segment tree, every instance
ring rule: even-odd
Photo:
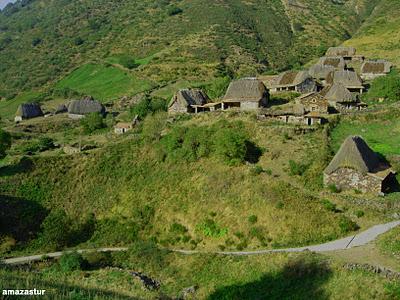
[[[0,130],[0,159],[4,158],[6,156],[6,152],[11,146],[11,135],[7,132],[1,129]]]
[[[234,130],[229,128],[225,128],[217,132],[215,139],[215,151],[218,156],[225,162],[229,165],[236,165],[241,163],[245,161],[247,151],[247,147],[246,145],[247,139],[245,135],[239,131]]]
[[[42,232],[39,239],[42,244],[50,249],[60,249],[65,247],[69,244],[71,229],[71,221],[63,209],[57,209],[52,211],[45,219],[41,225]]]
[[[105,126],[102,115],[97,113],[91,113],[81,120],[81,124],[83,128],[85,133],[89,134],[93,132],[98,129],[104,128]]]

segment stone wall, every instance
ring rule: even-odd
[[[184,106],[179,105],[178,101],[176,101],[169,107],[168,112],[171,113],[187,113],[189,112],[187,107],[182,107]]]
[[[241,102],[240,103],[240,109],[246,111],[251,110],[255,110],[259,108],[259,102],[251,101],[243,101]]]
[[[296,86],[296,91],[300,92],[301,93],[305,93],[316,92],[317,90],[317,85],[313,78],[309,78],[300,84]]]
[[[352,169],[346,168],[341,168],[330,174],[324,174],[324,184],[327,186],[331,185],[335,185],[342,190],[358,190],[365,193],[368,192],[379,194],[382,192],[382,180],[379,179],[368,174],[363,174]]]

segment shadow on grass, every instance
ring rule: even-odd
[[[41,224],[48,213],[46,209],[37,202],[27,200],[22,198],[0,195],[0,234],[2,234],[13,237],[18,242],[26,242],[35,237],[40,228]]]
[[[281,270],[277,273],[273,274],[265,274],[258,280],[253,282],[242,284],[238,284],[221,288],[217,290],[206,299],[210,300],[236,300],[269,299],[305,299],[322,300],[329,299],[322,286],[330,277],[332,273],[327,264],[314,259],[303,258],[290,262]]]
[[[32,170],[33,166],[33,162],[28,157],[24,157],[16,164],[12,164],[14,165],[7,166],[0,168],[0,176],[11,176],[22,173]]]

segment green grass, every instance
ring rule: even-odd
[[[400,150],[399,146],[400,140],[400,121],[398,117],[398,111],[394,109],[393,113],[384,113],[372,114],[351,118],[344,118],[331,133],[333,149],[335,153],[348,135],[358,135],[362,136],[373,150],[386,156],[395,155],[400,155]]]
[[[116,67],[93,64],[87,64],[77,69],[60,81],[57,85],[58,88],[68,88],[84,94],[90,95],[104,102],[115,99],[124,95],[131,95],[145,90],[151,88],[149,82],[140,80],[136,78],[132,75]]]
[[[400,228],[396,228],[380,237],[378,241],[377,240],[377,244],[382,253],[389,256],[393,257],[398,260],[399,264],[400,262]]]
[[[138,267],[129,255],[119,254],[115,256],[115,262],[124,259],[125,269],[101,269],[67,272],[58,271],[56,266],[33,266],[34,273],[24,269],[0,269],[0,289],[19,288],[41,288],[47,290],[44,299],[133,299],[154,299],[163,295],[174,299],[182,296],[182,291],[189,287],[195,286],[195,294],[188,296],[194,299],[222,300],[227,299],[233,300],[252,299],[348,299],[350,294],[354,299],[398,299],[398,292],[399,284],[388,280],[376,274],[355,270],[351,271],[342,269],[341,264],[327,260],[324,256],[309,254],[273,254],[266,256],[238,257],[208,256],[197,255],[187,256],[172,254],[167,254],[161,262],[155,267],[152,263],[144,262],[139,269],[145,274],[160,281],[161,286],[159,291],[147,291],[143,289],[139,281],[134,279],[128,271],[132,267]]]
[[[3,118],[9,119],[13,119],[18,108],[20,104],[24,103],[31,102],[41,95],[41,93],[39,92],[26,92],[20,94],[13,99],[11,100],[4,101],[0,101],[0,117]]]

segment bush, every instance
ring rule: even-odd
[[[157,97],[153,97],[149,95],[146,95],[140,102],[136,104],[130,109],[130,113],[131,117],[133,117],[138,116],[142,121],[148,114],[153,114],[157,112],[167,111],[167,103],[164,99]]]
[[[215,138],[215,152],[218,157],[223,161],[229,165],[237,165],[244,162],[246,157],[247,149],[246,144],[247,138],[242,132],[234,130],[228,128],[224,128],[217,132]]]
[[[121,58],[120,56],[119,62],[122,66],[126,68],[131,70],[132,69],[136,68],[141,64],[136,63],[135,59],[131,57],[127,56],[122,56]]]
[[[177,15],[182,13],[183,11],[182,9],[176,6],[171,6],[167,9],[167,13],[170,17],[171,16]]]
[[[337,186],[335,184],[332,184],[328,185],[328,188],[330,192],[335,193],[340,193],[341,191],[341,189]]]
[[[105,125],[103,121],[103,117],[101,114],[95,113],[89,113],[85,118],[81,119],[81,125],[83,128],[85,133],[88,134],[92,133],[96,130],[101,129],[105,127]]]
[[[72,222],[63,209],[58,209],[51,211],[40,226],[42,231],[39,237],[39,241],[41,245],[48,249],[56,250],[61,249],[67,246],[70,239],[71,227]]]
[[[59,264],[61,271],[66,272],[70,272],[80,270],[83,268],[84,264],[84,260],[82,256],[82,255],[77,252],[71,252],[69,253],[64,253],[61,257],[59,261]]]
[[[83,254],[83,258],[87,265],[91,268],[104,268],[112,265],[113,263],[112,257],[110,253],[108,252],[102,252],[94,251],[92,252],[87,252]]]
[[[342,215],[339,221],[339,226],[342,233],[347,233],[355,231],[359,229],[359,226],[353,221],[347,217]]]
[[[321,202],[323,206],[324,206],[326,210],[333,212],[336,212],[337,210],[336,204],[333,203],[326,199],[323,199]]]
[[[298,163],[292,160],[289,160],[289,174],[292,176],[299,176],[303,175],[306,170],[307,170],[308,166],[308,165],[300,163]]]
[[[178,223],[173,223],[170,227],[169,231],[173,233],[180,234],[184,234],[188,231],[186,227]]]
[[[222,237],[226,235],[228,231],[226,228],[222,228],[217,225],[214,220],[210,219],[205,219],[201,224],[197,225],[197,230],[201,231],[205,236],[217,238]]]
[[[252,215],[248,217],[248,222],[251,224],[253,224],[257,223],[258,219],[259,218],[255,215]]]
[[[11,146],[11,140],[12,142],[11,136],[9,133],[1,129],[0,130],[0,159],[4,158],[6,156],[6,152]]]
[[[360,210],[359,210],[355,211],[355,213],[356,217],[360,218],[364,216],[365,215],[364,211]]]
[[[368,101],[375,100],[382,98],[391,102],[400,100],[400,75],[398,70],[394,69],[391,73],[386,76],[379,77],[372,82],[370,88],[367,93],[363,95],[363,99]]]
[[[23,150],[26,153],[35,153],[42,152],[53,149],[55,147],[53,139],[46,137],[41,137],[36,141],[32,142],[25,146]]]

